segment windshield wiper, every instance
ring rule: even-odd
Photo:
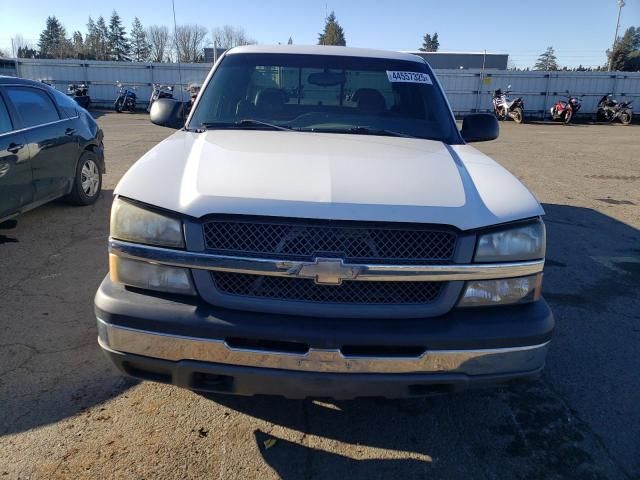
[[[382,135],[402,137],[409,138],[420,138],[411,135],[399,132],[389,130],[385,129],[380,129],[363,126],[355,126],[348,129],[350,133],[358,134],[371,135]]]
[[[295,130],[302,131],[306,131],[318,133],[330,133],[353,134],[369,135],[388,136],[411,138],[422,138],[399,132],[383,129],[360,126],[352,126],[354,127],[342,128],[328,128],[306,127],[300,128]]]
[[[223,129],[243,128],[252,127],[258,127],[267,128],[273,130],[280,130],[289,131],[293,130],[291,127],[269,123],[253,119],[243,119],[235,122],[215,122],[203,123],[202,126],[205,129],[214,129],[218,128]]]

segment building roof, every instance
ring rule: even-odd
[[[326,55],[377,58],[410,61],[420,63],[425,62],[419,57],[408,53],[382,50],[336,46],[308,45],[277,45],[273,46],[261,45],[247,45],[249,46],[236,47],[227,51],[227,55],[242,53],[262,53],[285,54]]]
[[[415,50],[413,51],[404,51],[402,52],[415,55],[422,55],[426,54],[431,55],[485,55],[490,56],[488,55],[508,56],[508,53],[501,53],[478,51],[473,52],[457,51],[441,51],[431,52],[425,51]]]

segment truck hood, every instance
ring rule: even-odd
[[[437,141],[396,137],[299,132],[243,130],[213,130],[202,133],[179,131],[154,147],[132,166],[117,186],[115,194],[194,217],[215,213],[348,220],[358,220],[447,224],[466,230],[545,214],[537,200],[513,175],[481,152],[467,145],[450,146]]]

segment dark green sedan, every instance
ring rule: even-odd
[[[105,171],[103,141],[103,133],[91,115],[70,98],[46,84],[20,78],[0,76],[0,222],[55,199],[63,197],[75,205],[89,205],[96,201],[100,194],[102,183],[102,175]]]

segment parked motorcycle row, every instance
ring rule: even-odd
[[[137,99],[136,87],[128,87],[119,82],[116,84],[118,89],[117,97],[114,103],[115,112],[120,113],[124,111],[135,112]],[[148,102],[146,111],[150,112],[155,101],[162,98],[173,99],[175,86],[171,85],[152,84],[152,92]],[[185,118],[189,113],[201,88],[201,84],[191,83],[185,89],[189,94],[189,100],[184,104]]]
[[[512,118],[518,124],[523,123],[524,119],[524,103],[521,97],[511,100],[510,101],[507,95],[512,92],[509,90],[503,92],[500,88],[494,91],[492,101],[494,112],[498,120],[505,120],[508,118]],[[511,88],[511,85],[508,85],[507,89]]]
[[[614,99],[611,94],[602,97],[598,104],[597,117],[599,121],[603,121],[612,122],[617,119],[623,124],[627,125],[631,123],[632,119],[632,101],[619,102]]]
[[[494,91],[492,97],[493,112],[499,121],[510,119],[519,124],[525,122],[525,106],[522,97],[510,98],[511,85],[508,85],[506,91],[499,88]],[[632,101],[617,101],[611,93],[602,97],[598,103],[596,117],[597,121],[610,123],[618,121],[624,125],[632,123],[633,114]],[[566,95],[556,101],[550,109],[551,120],[570,124],[581,108],[583,96],[570,94],[567,90]],[[119,82],[117,84],[118,91],[114,106],[116,112],[120,113],[124,111],[135,112],[137,100],[136,87],[128,87]],[[68,85],[67,95],[73,98],[82,108],[89,108],[91,101],[86,83]],[[152,92],[146,109],[149,113],[154,102],[161,98],[173,99],[175,86],[171,85],[152,84]],[[189,99],[184,105],[184,117],[188,116],[201,88],[201,84],[191,83],[184,89],[189,93]]]
[[[152,87],[152,91],[150,99],[147,108],[147,112],[150,112],[151,107],[156,100],[160,98],[168,98],[173,99],[173,94],[174,86],[167,85],[153,84]]]
[[[508,85],[507,90],[497,89],[493,92],[492,103],[494,113],[498,120],[505,120],[510,118],[519,124],[523,123],[525,119],[524,114],[524,102],[521,96],[514,99],[509,98],[511,85]],[[613,98],[613,94],[607,94],[599,100],[596,117],[598,121],[611,123],[618,120],[623,124],[627,125],[631,123],[633,114],[632,109],[632,101],[619,102]],[[550,109],[551,118],[555,121],[560,121],[565,124],[569,124],[581,107],[582,100],[581,96],[575,95],[571,95],[568,91],[566,96],[556,101]]]
[[[88,94],[88,86],[83,83],[81,84],[72,84],[68,85],[67,91],[67,95],[71,97],[83,108],[88,109],[90,105],[90,98]]]
[[[127,111],[134,112],[136,104],[137,96],[136,91],[136,87],[130,87],[126,86],[119,82],[116,85],[118,89],[118,93],[114,104],[115,112],[120,113],[123,111]]]

